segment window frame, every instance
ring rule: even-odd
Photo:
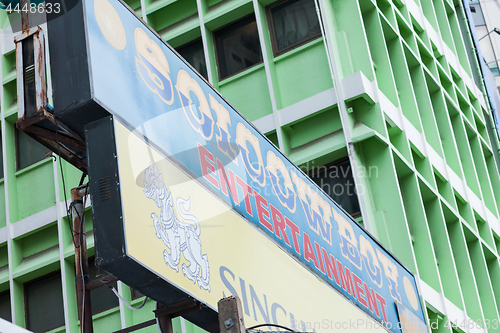
[[[25,316],[25,323],[26,329],[31,330],[30,326],[29,315],[28,287],[27,286],[38,282],[45,279],[48,279],[54,276],[59,276],[61,283],[60,285],[61,289],[61,293],[63,293],[62,275],[60,270],[58,270],[41,276],[23,283],[24,302]],[[62,325],[53,327],[43,332],[46,332],[65,326],[66,324],[64,320],[64,314],[63,316],[63,321]],[[62,305],[62,309],[64,312],[64,303],[61,299]]]
[[[1,318],[8,321],[12,322],[12,309],[11,304],[10,289],[6,289],[6,290],[0,292],[0,297],[6,295],[8,295],[9,303],[10,316],[7,320],[7,318],[0,317]]]
[[[173,49],[175,50],[175,51],[178,55],[185,63],[189,65],[189,67],[197,73],[202,78],[207,82],[208,82],[208,80],[209,74],[205,56],[205,48],[203,44],[203,40],[201,36],[200,36],[181,45]],[[205,67],[207,75],[207,77],[204,77],[203,74],[198,71],[192,64],[188,62],[178,50],[183,48],[192,46],[194,44],[198,42],[201,42],[202,48],[203,53],[205,61]]]
[[[359,208],[359,211],[353,214],[349,212],[344,208],[322,188],[323,187],[316,183],[311,175],[312,172],[324,166],[328,169],[332,166],[336,166],[339,167],[347,162],[351,170],[351,174],[354,188],[356,191],[356,185],[354,177],[352,174],[353,172],[349,157],[345,156],[324,164],[320,166],[315,167],[312,169],[307,171],[307,175],[313,183],[314,183],[339,207],[355,220],[362,216],[361,213],[361,206],[359,202],[360,200],[358,195],[355,191],[354,193],[356,197]]]
[[[109,289],[109,295],[114,299],[112,300],[116,300],[117,304],[113,306],[104,308],[103,309],[99,309],[99,311],[95,311],[96,307],[92,306],[92,316],[94,316],[100,313],[119,307],[119,299],[114,294],[109,287],[108,284],[103,284],[104,285],[97,287],[99,288],[94,289],[90,292],[91,298],[92,300],[92,293],[96,294],[95,291],[99,289],[104,290]],[[90,271],[91,268],[95,267],[95,268],[98,273],[100,269],[101,272],[105,272],[97,266],[95,264],[95,256],[91,256],[93,257],[88,258],[89,275],[88,277],[90,282],[97,280],[100,280],[100,276],[94,276],[96,277],[91,276]],[[111,285],[119,283],[117,281],[115,282],[109,283],[109,285]],[[117,284],[116,287],[115,285],[116,289],[118,288]],[[104,277],[105,275],[101,276]],[[108,295],[107,292],[106,295]]]
[[[212,31],[213,44],[217,69],[218,78],[219,82],[226,80],[232,77],[250,69],[263,63],[264,61],[264,56],[263,51],[261,45],[260,36],[258,36],[259,42],[259,47],[261,55],[262,60],[259,62],[253,65],[231,74],[223,78],[221,76],[219,58],[216,35],[219,31],[223,30],[232,25],[240,22],[246,19],[251,16],[255,17],[254,18],[254,22],[257,24],[255,12],[252,12],[247,15],[242,16],[242,17],[220,27]],[[258,26],[257,29],[258,31]]]
[[[138,291],[138,290],[131,287],[130,288],[131,300],[133,301],[139,299],[140,299],[146,296],[146,295],[143,294]],[[134,291],[138,293],[140,294],[138,295],[134,295]]]
[[[45,153],[44,157],[40,159],[30,163],[22,167],[20,165],[20,153],[19,140],[19,136],[21,132],[19,129],[15,128],[15,145],[16,165],[16,171],[20,171],[29,167],[35,164],[48,158]],[[35,141],[35,142],[43,147],[48,151],[49,149],[42,144],[26,133],[23,132],[23,134]]]
[[[323,36],[320,28],[320,32],[316,35],[307,38],[300,41],[281,50],[278,50],[278,46],[275,32],[274,21],[272,15],[272,9],[277,7],[287,2],[294,1],[292,0],[280,0],[270,5],[265,8],[268,25],[269,29],[272,48],[274,57],[277,57],[294,49],[310,42]],[[318,17],[318,24],[321,24]]]

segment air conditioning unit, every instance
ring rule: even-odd
[[[22,33],[15,38],[18,100],[18,120],[15,126],[81,170],[86,173],[87,168],[84,126],[89,123],[109,115],[104,109],[95,102],[92,93],[91,82],[86,43],[86,33],[84,25],[84,15],[82,1],[72,0],[65,2],[64,13],[55,11],[47,15],[47,34],[39,27],[32,27],[26,26]],[[52,95],[53,105],[47,104],[47,74],[50,74],[52,84]],[[49,54],[50,73],[46,70],[46,58]],[[45,49],[45,38],[48,34],[48,53]]]

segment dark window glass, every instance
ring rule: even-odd
[[[117,290],[117,282],[113,282],[108,284],[105,286],[100,287],[91,291],[91,298],[92,314],[96,314],[104,311],[110,309],[119,305],[119,301],[116,295],[112,291],[109,287],[113,287]],[[89,259],[89,281],[98,280],[102,277],[108,275],[105,271],[100,270],[96,267],[93,259]]]
[[[290,0],[272,7],[270,7],[268,14],[270,21],[271,35],[273,43],[273,47],[275,55],[282,53],[292,48],[303,44],[315,38],[321,36],[321,32],[314,2],[314,0]]]
[[[132,288],[131,289],[131,297],[133,300],[141,297],[146,296],[144,295],[137,290]]]
[[[360,211],[359,204],[356,192],[350,164],[348,159],[343,159],[314,169],[309,172],[309,177],[326,193],[338,204],[352,216],[356,217],[360,216]]]
[[[4,177],[3,162],[3,152],[2,137],[0,132],[0,179]]]
[[[44,332],[64,325],[64,316],[62,292],[61,276],[59,272],[56,274],[52,274],[25,284],[26,312],[26,319],[27,329],[36,333],[40,332]]]
[[[17,170],[22,169],[46,158],[46,153],[48,149],[41,144],[30,137],[26,134],[20,131],[16,130],[17,166]]]
[[[12,321],[11,316],[10,295],[10,291],[8,290],[0,294],[0,318],[5,319],[3,320]]]
[[[258,34],[256,23],[254,14],[215,32],[215,39],[220,80],[246,69],[263,61]]]
[[[177,52],[206,79],[208,79],[205,59],[202,41],[203,40],[199,39],[198,40],[182,46],[176,49]]]
[[[34,37],[30,35],[30,37],[23,39],[21,43],[22,43],[23,78],[24,88],[24,101],[25,115],[28,116],[33,115],[36,111],[36,98],[35,67],[34,44]]]

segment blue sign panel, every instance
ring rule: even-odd
[[[393,332],[399,332],[396,304],[400,303],[425,322],[414,276],[404,267],[264,137],[171,49],[124,5],[118,1],[98,0],[86,0],[88,39],[94,99],[149,143],[199,181],[203,185],[278,244],[285,251],[299,261],[332,287]]]

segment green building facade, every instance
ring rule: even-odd
[[[480,77],[465,8],[461,0],[137,0],[130,0],[126,3],[183,56],[238,110],[367,229],[415,275],[432,332],[465,332],[500,331],[500,210],[499,143],[493,124],[492,112]],[[0,40],[2,89],[0,93],[1,103],[0,258],[0,317],[36,332],[78,332],[73,241],[66,212],[70,189],[80,182],[81,172],[58,158],[16,129],[17,104],[14,41],[7,17],[2,11]],[[152,319],[155,303],[149,299],[141,310],[134,311],[121,304],[108,288],[93,290],[94,332],[111,332]],[[119,282],[114,285],[127,301],[137,307],[145,298]],[[86,234],[90,258],[94,252],[90,201],[86,203]],[[175,332],[201,331],[179,317],[174,322]],[[91,268],[91,280],[107,274]],[[153,326],[139,332],[157,332]],[[448,321],[454,321],[459,327],[449,328]]]

